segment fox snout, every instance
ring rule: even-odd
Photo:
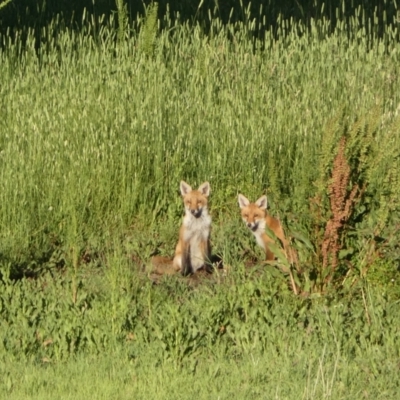
[[[249,222],[248,221],[247,226],[250,230],[255,231],[258,229],[258,222]]]
[[[201,216],[202,212],[202,208],[195,209],[191,209],[190,207],[190,212],[195,218],[199,218]]]

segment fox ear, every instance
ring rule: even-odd
[[[267,207],[267,197],[264,195],[258,199],[255,203],[258,207],[262,209],[266,209]]]
[[[203,185],[202,183],[198,189],[198,191],[204,195],[204,196],[208,197],[210,193],[210,186],[209,182],[204,182]]]
[[[239,206],[241,209],[247,207],[250,203],[250,202],[244,195],[240,194],[238,196],[238,200]]]
[[[181,181],[180,184],[180,189],[182,196],[184,196],[190,192],[192,191],[192,187],[190,185],[183,181]]]

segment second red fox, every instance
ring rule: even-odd
[[[180,189],[183,199],[185,213],[180,230],[178,243],[176,247],[173,263],[175,270],[180,270],[183,275],[187,275],[195,272],[201,268],[210,265],[211,252],[210,243],[211,217],[208,212],[208,197],[210,193],[210,183],[204,182],[197,190],[193,190],[191,186],[182,180],[180,184]]]
[[[238,198],[239,205],[241,209],[241,215],[243,220],[254,235],[259,246],[263,248],[265,252],[267,261],[274,260],[275,256],[268,246],[269,244],[274,242],[265,232],[266,227],[272,230],[276,236],[282,243],[283,247],[287,250],[288,244],[282,226],[279,220],[266,214],[267,202],[267,198],[265,195],[260,197],[255,203],[252,203],[243,195],[239,193]]]

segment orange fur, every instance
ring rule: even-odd
[[[270,261],[275,259],[275,254],[269,249],[269,244],[274,243],[274,240],[267,235],[265,231],[266,227],[273,231],[275,235],[281,242],[285,250],[288,248],[288,241],[287,241],[281,224],[279,220],[267,214],[266,210],[267,208],[267,200],[266,196],[260,197],[255,203],[251,203],[246,197],[239,193],[238,199],[241,210],[241,215],[243,220],[256,238],[258,244],[264,249],[266,256],[266,260]]]
[[[176,247],[173,265],[176,270],[180,270],[183,275],[187,275],[195,272],[202,267],[206,267],[210,260],[210,242],[211,218],[208,213],[208,198],[210,191],[210,186],[208,182],[203,183],[198,190],[194,190],[185,182],[181,180],[180,188],[183,199],[185,210],[185,214],[182,225],[180,229],[179,240]]]
[[[176,271],[173,267],[173,260],[167,257],[159,256],[153,256],[151,259],[151,263],[153,268],[152,272],[158,275],[171,275],[176,273]]]

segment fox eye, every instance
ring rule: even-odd
[[[248,218],[248,214],[244,214],[242,215],[246,218]]]

